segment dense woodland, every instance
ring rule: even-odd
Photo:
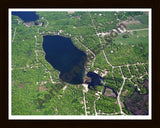
[[[120,115],[120,109],[116,98],[104,96],[102,93],[97,101],[95,93],[104,91],[104,86],[111,87],[117,96],[123,82],[122,74],[126,78],[124,86],[122,91],[121,100],[124,105],[122,110],[127,114],[131,115],[135,113],[130,111],[130,107],[127,107],[130,98],[133,100],[137,92],[141,95],[148,95],[148,89],[144,85],[144,80],[148,80],[149,66],[148,62],[149,58],[148,30],[127,32],[120,34],[111,41],[113,42],[108,42],[105,40],[105,36],[97,36],[97,32],[102,33],[110,32],[117,27],[117,23],[127,20],[131,18],[140,22],[137,24],[128,24],[126,29],[132,30],[148,28],[148,14],[141,12],[76,12],[72,13],[64,12],[37,12],[40,18],[37,22],[38,23],[44,22],[44,25],[36,25],[31,22],[30,27],[25,26],[20,18],[16,16],[12,16],[12,84],[12,115],[85,115],[85,103],[86,105],[87,115],[96,115],[95,108],[99,116],[100,115]],[[88,69],[92,71],[98,70],[100,75],[106,69],[108,74],[103,77],[104,85],[102,86],[96,86],[97,90],[91,89],[86,93],[83,92],[84,88],[82,85],[71,85],[59,79],[59,72],[52,67],[45,59],[45,54],[42,47],[43,39],[43,35],[60,35],[71,38],[75,46],[86,52],[88,49],[93,52],[88,54],[94,58],[88,58]],[[104,51],[110,63],[115,67],[113,68],[107,63],[103,54],[99,39],[103,40],[102,41]],[[92,20],[95,22],[93,26]],[[93,62],[95,66],[91,66]],[[121,68],[117,67],[121,65]],[[83,101],[85,96],[85,102]],[[94,104],[96,104],[96,109],[94,105]]]

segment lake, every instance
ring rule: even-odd
[[[87,76],[91,78],[91,82],[88,83],[88,88],[90,88],[92,86],[94,89],[96,85],[102,85],[102,82],[101,82],[103,79],[100,75],[95,73],[96,72],[89,71],[87,74]]]
[[[86,62],[87,58],[87,55],[82,51],[73,45],[73,43],[70,38],[67,38],[62,36],[54,35],[56,36],[45,35],[47,36],[43,36],[43,48],[46,54],[45,58],[55,69],[60,71],[60,73],[59,78],[62,80],[71,84],[82,84],[83,82],[83,78],[85,74],[85,70],[84,66]],[[12,15],[15,15],[22,19],[25,22],[35,22],[35,25],[38,25],[37,21],[36,23],[35,21],[39,19],[39,17],[36,12],[32,11],[14,11],[13,10]],[[87,76],[91,78],[91,83],[89,83],[89,87],[92,86],[94,87],[96,85],[101,85],[101,77],[97,74],[92,72],[88,72]],[[44,24],[44,22],[41,23]]]
[[[12,15],[15,15],[22,19],[24,22],[28,22],[35,21],[39,19],[39,17],[36,12],[32,11],[14,11],[13,10]]]
[[[82,84],[85,71],[84,65],[85,65],[87,58],[86,54],[82,51],[75,47],[71,39],[69,38],[57,35],[52,36],[48,35],[44,36],[43,37],[43,48],[45,52],[46,53],[45,58],[55,69],[60,71],[60,73],[59,78],[64,81],[71,84]]]

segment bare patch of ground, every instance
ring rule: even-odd
[[[116,95],[111,88],[106,87],[105,90],[104,95],[110,97],[116,97]]]
[[[18,88],[22,88],[24,85],[25,84],[22,84],[18,85]]]
[[[44,85],[40,85],[39,88],[39,92],[42,91],[47,91],[47,89]]]
[[[68,14],[71,14],[75,12],[76,11],[68,11]]]
[[[121,94],[124,96],[126,96],[128,92],[128,90],[126,90]]]
[[[67,86],[66,84],[63,88],[63,94],[65,90],[66,90]]]
[[[131,19],[127,20],[120,22],[125,25],[134,24],[140,24],[140,21],[134,19]]]

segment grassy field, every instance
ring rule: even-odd
[[[114,41],[105,47],[105,51],[108,58],[111,63],[111,64],[116,65],[122,65],[130,63],[128,64],[133,64],[137,62],[149,63],[148,62],[148,30],[144,30],[146,31],[139,31],[131,33],[128,34],[129,37],[127,38],[123,38],[123,35],[125,35],[125,33],[120,35],[112,40],[114,40]]]

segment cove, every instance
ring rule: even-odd
[[[46,53],[45,58],[52,66],[54,68],[57,70],[61,71],[60,72],[59,78],[64,81],[71,84],[81,84],[83,83],[83,79],[85,72],[85,68],[84,68],[87,58],[86,54],[82,51],[78,49],[78,48],[74,46],[72,40],[69,38],[57,35],[52,36],[48,35],[44,35],[46,36],[43,36],[43,48],[45,52]]]
[[[22,19],[24,22],[28,22],[35,21],[39,19],[39,16],[35,13],[37,12],[29,11],[14,11],[13,10],[12,15],[15,15]]]
[[[94,89],[96,85],[102,85],[102,82],[103,78],[98,74],[94,72],[90,71],[87,73],[87,76],[91,78],[91,82],[86,83],[88,84],[88,86],[89,90],[90,89],[91,85]]]

